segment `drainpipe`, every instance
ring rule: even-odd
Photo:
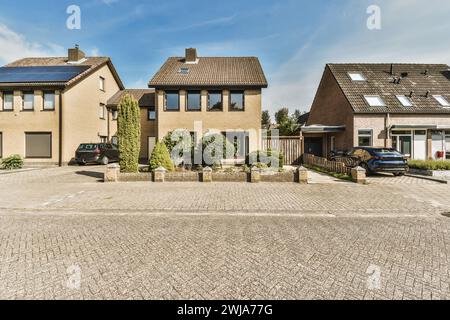
[[[107,109],[107,142],[110,142],[110,114],[111,109]]]
[[[388,113],[386,113],[385,120],[385,125],[384,123],[385,129],[385,134],[384,143],[384,147],[388,147],[387,145],[387,141],[389,137],[389,133],[390,119],[390,114]]]
[[[63,147],[62,138],[63,135],[62,130],[62,124],[63,118],[62,113],[63,109],[62,96],[63,92],[62,89],[59,93],[59,142],[58,162],[59,167],[62,167],[62,145]]]

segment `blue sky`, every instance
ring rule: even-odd
[[[188,1],[176,0],[141,1],[135,0],[74,0],[68,1],[54,0],[26,1],[27,10],[23,10],[25,1],[2,0],[2,9],[0,13],[0,64],[28,56],[64,55],[67,48],[77,43],[89,55],[110,56],[126,86],[130,88],[146,87],[147,82],[168,56],[183,55],[185,47],[197,47],[201,56],[259,56],[269,82],[269,89],[264,91],[263,108],[274,111],[281,107],[308,110],[312,101],[326,63],[333,62],[413,62],[450,63],[450,43],[449,39],[450,21],[450,1],[446,0],[282,0],[278,1],[260,0],[236,0],[220,1],[192,0]],[[67,7],[74,4],[81,8],[81,30],[66,29]],[[369,30],[366,25],[368,15],[366,11],[369,5],[378,5],[381,9],[381,30]]]

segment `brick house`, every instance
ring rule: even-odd
[[[376,146],[393,147],[413,159],[450,159],[450,69],[447,65],[427,64],[327,64],[309,115],[307,125],[302,128],[304,139],[304,152],[324,156],[333,150],[348,150],[355,146]]]
[[[0,68],[0,158],[18,154],[24,158],[25,164],[40,165],[59,165],[68,164],[73,158],[78,145],[82,143],[108,141],[116,134],[117,126],[114,113],[106,107],[108,99],[119,90],[125,89],[109,57],[86,57],[79,47],[68,49],[68,57],[27,58],[16,61]]]

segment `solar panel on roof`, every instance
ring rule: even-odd
[[[0,67],[0,83],[22,83],[45,82],[66,82],[74,78],[83,72],[90,68],[90,66],[42,66],[38,67]]]

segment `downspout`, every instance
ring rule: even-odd
[[[385,130],[384,147],[386,148],[388,147],[387,142],[390,132],[389,134],[390,118],[390,114],[388,113],[386,113],[385,120]]]
[[[107,139],[108,141],[106,142],[110,142],[110,116],[111,110],[107,108]]]
[[[63,147],[62,138],[63,134],[62,133],[62,124],[63,118],[62,114],[63,108],[63,103],[62,105],[63,98],[62,100],[63,91],[61,90],[59,94],[59,138],[58,163],[59,167],[62,167],[62,145]]]

